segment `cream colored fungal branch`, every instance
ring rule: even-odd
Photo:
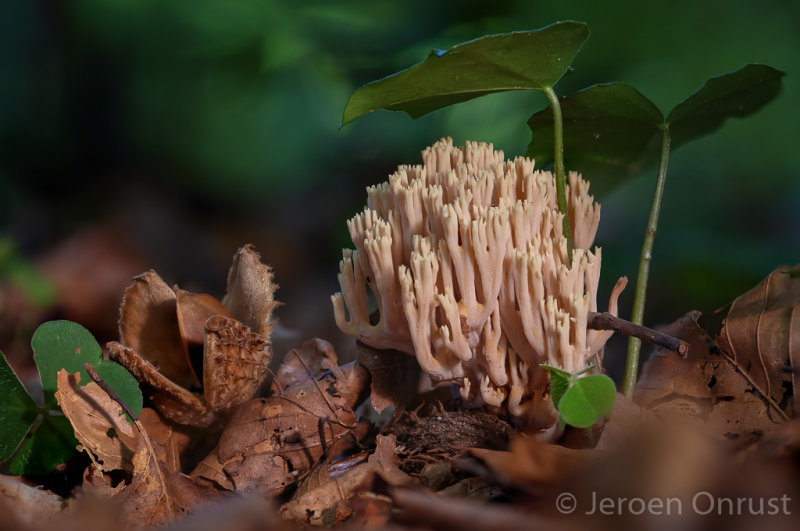
[[[600,248],[590,249],[599,223],[600,207],[588,193],[588,183],[575,173],[569,175],[567,198],[575,249],[570,263],[555,194],[555,181],[552,173],[534,170],[534,161],[523,157],[508,160],[490,144],[469,142],[463,147],[454,147],[449,137],[423,150],[423,165],[402,166],[383,183],[368,188],[367,208],[347,222],[355,250],[344,250],[339,277],[341,291],[332,296],[336,321],[341,330],[376,348],[392,348],[414,355],[433,380],[457,382],[464,400],[505,408],[522,422],[546,429],[557,420],[549,398],[549,376],[538,364],[548,363],[572,372],[584,367],[590,357],[600,352],[612,332],[587,329],[588,314],[595,311],[601,261]],[[616,316],[618,297],[627,281],[621,278],[612,291],[608,311]]]

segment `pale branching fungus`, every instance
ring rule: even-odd
[[[497,408],[505,405],[512,416],[529,426],[550,427],[557,418],[549,397],[549,375],[539,364],[552,364],[571,372],[583,368],[603,347],[612,332],[586,329],[588,313],[595,312],[601,261],[601,249],[590,250],[599,223],[600,207],[588,193],[589,184],[576,173],[570,173],[567,191],[568,212],[575,248],[570,262],[557,204],[554,175],[534,169],[534,161],[521,157],[508,161],[492,144],[468,142],[466,147],[454,147],[449,137],[422,151],[424,165],[402,166],[383,183],[368,188],[367,208],[347,222],[355,250],[344,250],[339,277],[341,292],[331,296],[338,328],[377,349],[391,348],[415,355],[421,367],[436,382],[457,382],[463,399]],[[609,312],[616,314],[618,297],[627,281],[620,278],[610,295]]]

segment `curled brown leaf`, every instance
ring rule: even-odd
[[[273,281],[273,276],[269,266],[262,263],[260,255],[250,243],[239,249],[234,256],[232,265],[229,271],[227,281],[227,293],[222,302],[235,318],[265,338],[269,337],[274,324],[271,319],[272,312],[278,304],[273,297],[277,286]]]
[[[179,385],[188,388],[194,385],[199,386],[199,381],[192,368],[184,349],[179,331],[176,301],[176,295],[155,271],[151,270],[133,278],[133,282],[126,290],[120,307],[119,330],[121,343],[135,350],[165,376]]]
[[[142,357],[135,349],[127,347],[117,342],[111,342],[107,344],[110,357],[125,367],[139,382],[144,395],[150,400],[154,406],[165,418],[180,424],[205,428],[213,425],[217,419],[216,415],[198,396],[173,382],[164,375],[154,366]]]

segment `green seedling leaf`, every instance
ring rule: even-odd
[[[8,363],[4,355],[0,352],[0,462],[8,459],[18,447],[30,429],[40,410],[27,393],[24,387]]]
[[[348,100],[342,118],[342,126],[376,109],[404,111],[414,119],[447,106],[492,93],[514,90],[543,90],[551,87],[562,77],[589,34],[589,28],[583,23],[568,21],[554,24],[535,31],[517,32],[487,36],[455,46],[448,51],[434,50],[426,59],[410,68],[358,88]]]
[[[592,86],[560,99],[564,124],[564,147],[565,165],[569,168],[575,168],[592,178],[592,189],[596,194],[607,190],[638,170],[653,163],[657,158],[661,127],[664,121],[663,115],[653,103],[632,86],[621,83],[611,83]],[[532,116],[527,122],[532,131],[532,140],[526,153],[535,159],[538,168],[553,163],[554,153],[553,116],[550,109],[543,109]]]
[[[77,323],[66,321],[51,321],[40,326],[34,334],[32,340],[35,361],[40,373],[45,397],[45,404],[55,407],[56,380],[58,371],[63,368],[71,373],[80,372],[82,385],[92,381],[84,369],[84,363],[91,363],[100,375],[119,395],[137,415],[142,411],[142,395],[135,378],[116,362],[103,359],[101,348],[89,331]]]
[[[735,71],[710,79],[697,91],[677,105],[667,117],[673,149],[691,140],[708,134],[720,127],[725,120],[731,117],[745,117],[756,112],[776,97],[780,91],[782,79],[785,73],[769,66],[757,64],[748,64]]]
[[[566,167],[577,169],[592,178],[592,188],[595,193],[607,191],[627,177],[650,166],[659,158],[662,129],[669,128],[672,149],[715,130],[729,117],[744,117],[757,111],[778,95],[784,73],[768,66],[750,64],[732,72],[711,79],[700,89],[677,105],[666,119],[654,104],[634,88],[622,83],[596,85],[560,99],[564,125],[564,154]],[[535,159],[540,168],[553,161],[553,119],[551,109],[544,109],[531,116],[527,123],[532,130],[532,140],[526,153]]]
[[[539,365],[550,372],[551,379],[550,386],[551,395],[554,405],[557,409],[562,397],[569,387],[572,376],[570,373],[559,368],[544,364]]]
[[[609,413],[614,405],[616,394],[616,390],[613,380],[605,375],[596,374],[575,380],[562,397],[557,408],[564,422],[575,427],[582,428],[589,427],[600,417]]]

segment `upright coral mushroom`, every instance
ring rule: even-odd
[[[344,250],[339,277],[341,292],[331,296],[338,328],[375,348],[393,348],[416,356],[423,370],[437,382],[450,381],[458,383],[463,399],[497,408],[505,403],[510,413],[526,425],[544,428],[553,425],[557,416],[549,399],[549,375],[539,365],[546,362],[572,372],[583,367],[602,348],[612,332],[586,329],[588,314],[595,311],[601,260],[601,249],[590,250],[599,222],[600,207],[588,193],[588,184],[576,173],[570,173],[566,199],[575,248],[570,262],[555,193],[555,182],[552,173],[534,170],[534,161],[521,157],[508,161],[492,144],[468,142],[465,147],[454,147],[449,137],[422,151],[424,165],[402,166],[383,183],[368,188],[367,208],[347,222],[355,250]],[[618,297],[627,282],[622,277],[611,292],[609,311],[616,315]],[[377,314],[370,312],[369,291],[377,304]]]

